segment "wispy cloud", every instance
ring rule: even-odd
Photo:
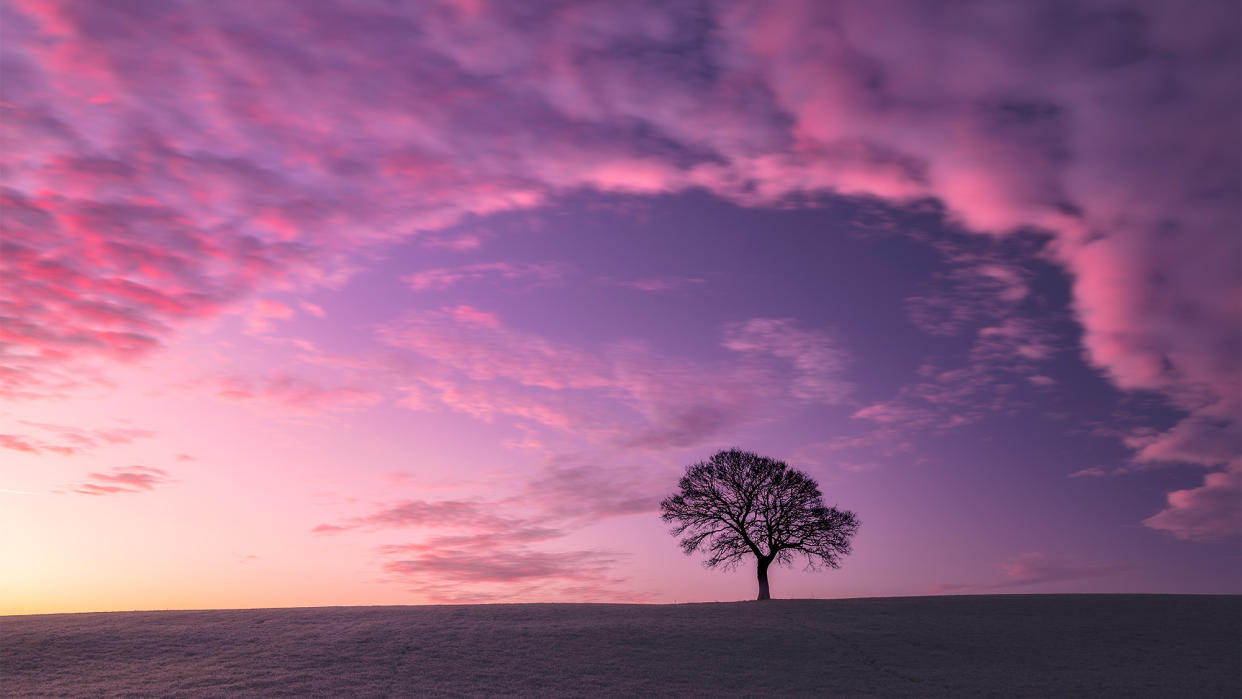
[[[950,592],[999,590],[1062,583],[1073,583],[1085,580],[1111,577],[1136,572],[1136,566],[1127,563],[1101,562],[1086,560],[1078,556],[1062,554],[1047,554],[1040,552],[1029,552],[998,562],[995,567],[1000,575],[1000,581],[969,583],[933,583],[928,587],[930,594],[941,594]]]
[[[78,428],[62,425],[18,419],[17,423],[37,431],[37,435],[0,434],[0,448],[35,454],[47,453],[70,456],[108,446],[123,445],[156,436],[155,432],[146,429],[129,427],[90,428]]]
[[[411,313],[379,330],[381,340],[432,362],[420,371],[408,406],[429,410],[437,404],[489,421],[502,414],[555,429],[571,431],[599,443],[638,449],[662,449],[699,444],[753,418],[764,406],[799,400],[833,403],[841,401],[850,387],[841,377],[846,354],[824,332],[805,328],[790,320],[751,319],[725,329],[724,346],[742,355],[744,361],[712,364],[663,355],[640,343],[622,342],[594,351],[505,326],[497,316],[467,305],[433,312]]]
[[[462,283],[490,278],[523,282],[526,288],[556,283],[565,277],[569,269],[566,264],[549,262],[539,263],[489,262],[452,267],[436,268],[419,271],[402,277],[402,281],[411,289],[415,291],[443,290]]]
[[[746,354],[765,354],[790,362],[794,371],[792,393],[797,398],[832,403],[841,403],[853,388],[843,377],[848,355],[825,333],[806,329],[793,319],[754,318],[744,322],[731,324],[725,328],[723,347]]]
[[[492,530],[511,529],[520,524],[518,520],[497,515],[488,503],[476,501],[426,501],[419,500],[402,502],[361,517],[353,518],[339,525],[320,525],[314,530],[320,534],[358,528],[396,528],[416,526],[435,527],[466,527]]]
[[[507,548],[476,551],[466,550],[422,551],[413,556],[387,562],[383,568],[390,573],[411,578],[430,577],[449,584],[472,583],[510,583],[535,579],[544,582],[551,580],[596,581],[617,561],[616,557],[602,552],[586,551],[548,552]]]
[[[623,581],[613,570],[625,556],[605,550],[557,550],[559,541],[577,529],[611,518],[654,512],[660,499],[655,490],[635,469],[596,466],[575,456],[553,457],[539,474],[527,480],[512,496],[495,500],[408,500],[386,505],[366,514],[313,528],[320,535],[341,534],[352,530],[385,531],[416,530],[424,533],[418,541],[380,546],[381,567],[404,584],[436,601],[476,601],[537,598],[541,594],[564,594],[565,586],[591,587],[593,599],[635,599],[643,595],[617,587]]]
[[[679,291],[706,283],[707,280],[700,278],[678,277],[646,277],[637,279],[623,280],[615,282],[616,286],[652,293]]]
[[[139,466],[114,468],[109,472],[91,472],[86,482],[72,488],[73,492],[88,495],[112,495],[124,493],[135,493],[149,491],[162,484],[169,482],[168,473],[162,469]]]
[[[69,454],[73,453],[73,448],[54,445],[39,445],[26,438],[17,435],[5,434],[0,434],[0,447],[16,451],[34,454],[38,454],[45,451],[63,454]]]
[[[460,234],[456,235],[442,235],[423,239],[423,245],[427,248],[448,250],[456,252],[469,252],[480,249],[483,244],[483,236],[474,234]]]
[[[1000,322],[1010,318],[1030,293],[1029,273],[1022,269],[1012,255],[1006,256],[977,243],[970,246],[941,240],[933,243],[941,252],[946,266],[920,292],[906,299],[906,306],[911,322],[924,331],[937,336],[954,336],[988,323]]]
[[[315,414],[323,412],[359,410],[376,404],[384,398],[379,391],[359,386],[324,386],[317,382],[287,373],[278,373],[269,377],[253,379],[244,377],[220,377],[211,382],[218,397],[231,401],[263,403],[300,414]]]
[[[999,563],[998,567],[1005,580],[990,586],[994,588],[1016,587],[1046,583],[1068,582],[1119,574],[1133,571],[1134,567],[1128,564],[1089,562],[1071,556],[1053,555],[1037,552],[1029,552]]]
[[[268,332],[272,329],[272,321],[288,319],[294,317],[294,309],[283,303],[269,299],[258,299],[251,307],[246,317],[246,330],[252,334],[260,334]]]
[[[1015,414],[1021,409],[1030,405],[1030,396],[1018,387],[1047,386],[1049,382],[1029,380],[1060,350],[1058,341],[1040,323],[1026,318],[1012,317],[977,329],[966,359],[955,357],[925,361],[918,369],[916,379],[902,386],[893,398],[860,408],[853,416],[888,428],[903,428],[909,430],[945,430],[975,423],[989,416]]]

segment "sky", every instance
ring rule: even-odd
[[[1237,2],[507,2],[8,0],[0,6],[0,613],[481,602],[687,602],[753,598],[754,567],[713,571],[681,553],[657,511],[687,466],[732,446],[784,460],[819,481],[826,503],[857,512],[862,527],[839,571],[772,570],[774,597],[1076,592],[1242,593],[1242,42]]]

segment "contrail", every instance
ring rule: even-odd
[[[8,493],[21,494],[27,494],[40,495],[47,494],[41,492],[20,490],[4,488],[0,488],[0,492]]]

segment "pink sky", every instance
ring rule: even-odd
[[[1240,592],[1242,291],[1239,10],[1232,2],[943,3],[540,3],[60,2],[16,0],[0,5],[0,177],[0,613],[492,601],[695,601],[751,598],[753,573],[708,571],[682,555],[655,511],[686,465],[732,445],[786,460],[820,480],[827,501],[858,512],[863,528],[841,571],[774,571],[774,597],[828,597],[991,592]]]

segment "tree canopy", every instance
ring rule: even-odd
[[[854,512],[825,506],[816,480],[780,461],[737,449],[719,451],[709,459],[690,465],[679,482],[679,492],[661,501],[662,520],[674,524],[671,534],[682,537],[679,545],[688,556],[699,550],[707,554],[705,566],[732,569],[752,554],[757,559],[759,599],[771,599],[766,572],[772,562],[788,566],[801,556],[809,569],[839,568],[842,557],[851,552],[851,541],[860,524]]]

